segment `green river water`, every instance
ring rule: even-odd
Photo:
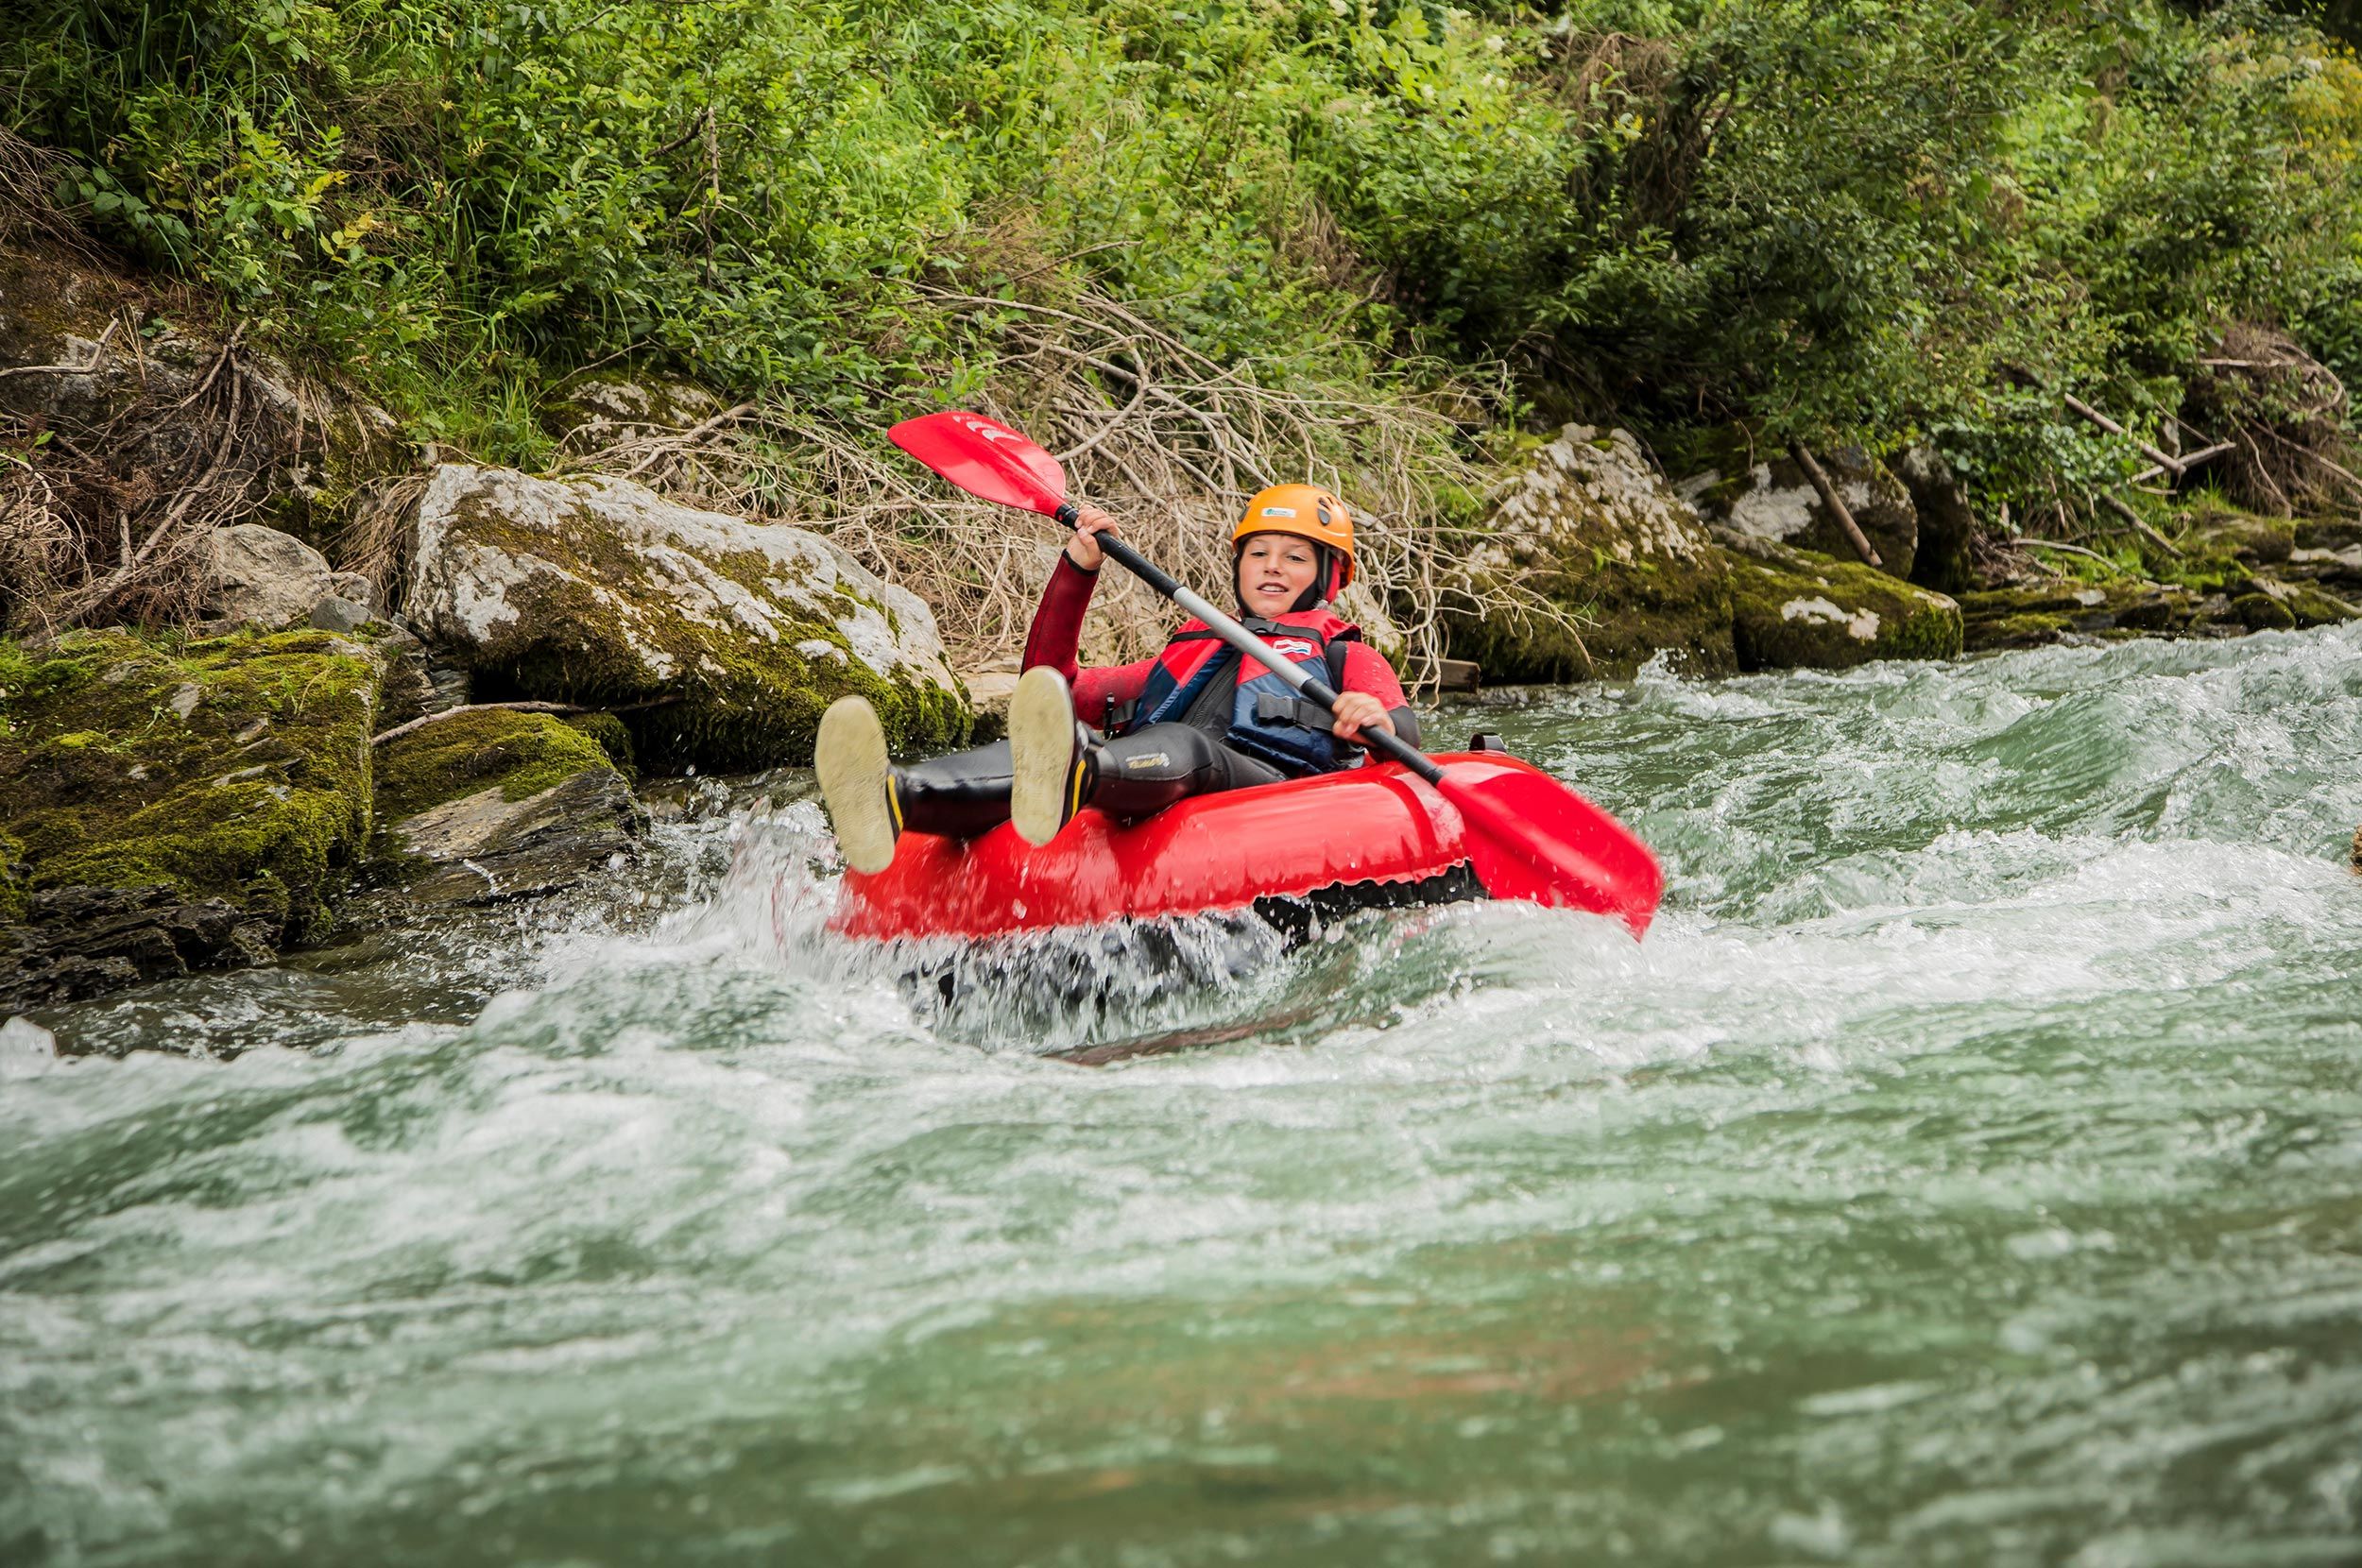
[[[888,974],[820,934],[819,819],[793,775],[767,782],[776,814],[733,813],[715,785],[661,829],[658,866],[613,895],[39,1014],[74,1058],[22,1023],[0,1034],[0,1563],[892,1564],[1997,1563],[2297,1565],[2362,1562],[2362,885],[2344,862],[2362,808],[2362,634],[2043,651],[1956,665],[1513,695],[1444,717],[1453,734],[1481,722],[1627,817],[1665,856],[1669,904],[1644,946],[1602,921],[1501,905],[1359,918],[1284,956],[1248,930],[1183,930],[1047,956],[1139,997],[1097,1020],[1005,972],[963,1006],[917,1011]],[[1043,1054],[1114,1042],[1136,1053],[1096,1067]],[[1173,971],[1219,977],[1158,996]]]

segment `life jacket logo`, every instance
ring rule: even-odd
[[[1270,645],[1275,651],[1292,657],[1308,658],[1319,652],[1315,644],[1299,639],[1269,639]]]

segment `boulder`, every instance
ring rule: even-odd
[[[645,823],[625,775],[591,734],[551,715],[486,708],[456,711],[377,747],[375,789],[382,877],[414,905],[483,904],[567,889],[637,852]]]
[[[275,944],[317,936],[327,927],[329,897],[363,849],[368,820],[369,743],[383,663],[373,645],[316,631],[251,633],[178,644],[114,631],[72,634],[40,654],[0,641],[0,1007],[64,1000],[129,980],[261,960]]]
[[[1688,506],[1671,492],[1629,433],[1570,425],[1530,455],[1450,584],[1454,597],[1482,609],[1446,609],[1446,623],[1453,656],[1477,661],[1495,681],[1626,678],[1661,651],[1690,673],[1735,670],[1727,563]],[[1539,598],[1549,615],[1519,612],[1518,602]]]
[[[204,607],[207,615],[233,625],[250,622],[271,631],[309,620],[319,604],[336,597],[336,576],[320,552],[290,535],[261,524],[242,523],[213,531],[215,586]],[[351,630],[360,623],[330,629]]]
[[[1715,536],[1731,553],[1730,588],[1734,609],[1734,644],[1740,668],[1748,671],[1802,668],[1839,670],[1880,659],[1923,659],[1957,657],[1962,647],[1961,611],[1953,599],[1902,582],[1859,563],[1790,548],[1764,538],[1717,527]]]
[[[1743,534],[1851,561],[1860,558],[1797,462],[1783,449],[1758,445],[1745,430],[1731,426],[1715,434],[1691,453],[1686,475],[1673,487],[1705,519]],[[1882,571],[1902,579],[1913,576],[1920,524],[1912,495],[1902,480],[1857,448],[1842,447],[1813,453],[1860,529],[1880,555]]]
[[[2052,643],[2092,639],[2119,641],[2129,638],[2170,636],[2190,630],[2208,614],[2204,601],[2189,588],[2120,577],[2099,584],[2062,577],[1969,591],[1959,596],[1966,648],[1973,654],[2006,648],[2041,648]]]
[[[1933,447],[1918,445],[1907,449],[1891,460],[1890,469],[1908,492],[1916,517],[1916,537],[1908,577],[1918,586],[1951,595],[1977,586],[1970,552],[1977,526],[1965,491],[1942,455]]]
[[[2288,562],[2296,546],[2296,525],[2288,520],[2218,509],[2201,509],[2191,514],[2190,524],[2179,542],[2185,554],[2195,560],[2230,560],[2246,567],[2271,566]]]
[[[641,486],[602,475],[556,481],[475,465],[447,464],[436,469],[419,504],[405,607],[410,623],[472,670],[478,697],[511,695],[624,709],[642,755],[654,762],[729,771],[808,760],[820,714],[836,696],[860,692],[875,704],[898,755],[958,745],[971,731],[968,700],[947,663],[931,612],[916,595],[881,581],[820,536],[673,504]]]
[[[2362,543],[2335,548],[2295,548],[2280,574],[2286,579],[2305,582],[2347,599],[2362,594]]]
[[[2257,572],[2242,585],[2248,591],[2233,595],[2232,613],[2251,629],[2306,628],[2341,623],[2362,618],[2362,608],[2308,582],[2285,580],[2277,573]]]

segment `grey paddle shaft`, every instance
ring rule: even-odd
[[[1095,537],[1101,549],[1160,594],[1201,621],[1233,649],[1265,667],[1308,699],[1333,713],[1340,694],[1258,638],[1254,633],[1142,556],[1123,541],[1103,533]],[[1405,766],[1431,784],[1442,782],[1443,771],[1417,749],[1387,730],[1365,726],[1358,738],[1359,743]],[[1060,508],[1058,520],[1070,525],[1076,520],[1071,503]]]

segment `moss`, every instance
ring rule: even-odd
[[[1774,549],[1735,557],[1733,564],[1734,639],[1742,668],[1752,670],[1797,668],[1842,669],[1880,659],[1938,659],[1958,656],[1964,643],[1961,608],[1949,598],[1913,588],[1872,568],[1811,552]]]
[[[387,825],[447,802],[497,786],[508,801],[527,798],[589,770],[608,766],[607,755],[592,738],[553,715],[488,708],[443,718],[377,747],[375,798],[378,820]]]
[[[25,920],[30,893],[29,868],[25,861],[25,847],[19,840],[5,832],[0,832],[0,925],[17,924]]]
[[[638,776],[637,758],[630,730],[621,719],[612,713],[597,712],[565,718],[562,722],[591,739],[606,755],[609,762],[629,781],[636,781]]]
[[[2048,645],[2070,636],[2120,639],[2185,631],[2199,613],[2199,596],[2185,588],[2118,577],[2102,581],[2064,580],[1963,593],[1960,599],[1965,620],[1965,646],[1974,652]]]
[[[17,896],[45,888],[171,886],[189,897],[222,897],[301,939],[324,926],[332,876],[354,860],[368,829],[370,769],[368,743],[383,666],[366,646],[318,632],[239,635],[188,643],[117,631],[72,635],[39,660],[16,648],[0,664],[6,730],[0,742],[0,832],[16,844],[26,873],[11,881]]]
[[[2296,616],[2290,608],[2269,595],[2255,591],[2232,600],[2231,611],[2240,623],[2251,631],[2294,629],[2298,623]]]
[[[698,556],[706,565],[764,604],[776,618],[777,639],[734,623],[710,624],[686,615],[666,588],[629,591],[647,572],[646,559],[589,511],[562,530],[519,524],[471,496],[455,511],[454,530],[471,542],[554,565],[507,588],[507,602],[518,614],[481,643],[473,658],[485,696],[505,689],[531,697],[610,707],[665,700],[625,716],[636,754],[653,765],[733,770],[808,761],[820,716],[838,696],[858,692],[874,704],[896,753],[941,751],[967,741],[973,723],[964,693],[913,674],[881,675],[854,654],[845,631],[826,614],[803,611],[769,585],[792,570],[756,550]],[[842,589],[831,597],[847,611],[865,603]],[[659,674],[649,651],[670,662],[670,674]]]

